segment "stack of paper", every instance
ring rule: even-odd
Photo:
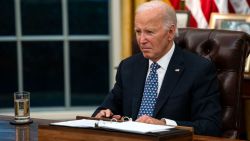
[[[51,123],[51,125],[64,126],[73,127],[92,128],[100,128],[117,130],[122,131],[136,133],[152,133],[156,132],[167,131],[171,128],[173,128],[174,127],[163,125],[156,125],[143,123],[131,121],[123,122],[115,122],[98,120],[80,119],[82,120],[77,120],[62,122]]]

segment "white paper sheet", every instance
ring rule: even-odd
[[[123,122],[114,122],[108,121],[94,120],[82,119],[80,120],[76,120],[63,122],[51,123],[51,125],[65,126],[72,127],[94,128],[98,127],[100,128],[111,129],[121,131],[136,133],[151,133],[163,131],[167,131],[171,128],[173,128],[172,126],[160,125],[156,125],[143,123],[131,121]]]
[[[97,120],[90,120],[82,119],[80,120],[76,120],[61,122],[51,123],[51,125],[65,126],[72,127],[90,127],[94,128],[95,127],[95,123],[99,123],[98,122]]]
[[[107,123],[109,124],[103,123],[102,125],[102,122],[99,123],[99,127],[110,129],[118,130],[123,131],[131,132],[136,133],[150,133],[163,131],[167,131],[172,128],[173,128],[172,126],[160,125],[149,124],[137,122],[132,121],[129,121],[125,122],[117,122]]]

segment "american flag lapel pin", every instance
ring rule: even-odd
[[[178,68],[174,70],[176,72],[180,72],[180,69]]]

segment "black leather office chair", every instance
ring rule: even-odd
[[[244,135],[245,131],[244,117],[243,111],[244,113],[242,98],[242,87],[244,71],[245,61],[249,53],[250,49],[250,37],[247,33],[234,31],[218,30],[200,29],[188,28],[179,29],[179,36],[175,38],[175,43],[184,48],[204,57],[209,59],[214,62],[217,68],[217,72],[220,86],[221,101],[222,109],[222,116],[223,124],[222,122],[223,132],[223,137],[234,138],[239,138]]]
[[[221,98],[222,112],[222,119],[223,137],[231,138],[234,139],[245,138],[246,130],[245,128],[243,103],[242,94],[242,88],[245,63],[246,59],[249,54],[250,50],[250,37],[247,33],[235,31],[207,29],[183,28],[178,30],[179,35],[175,39],[175,43],[179,46],[184,48],[199,55],[209,59],[214,62],[217,68],[217,72],[219,81]],[[138,46],[135,39],[133,41],[133,54],[138,53],[139,51]]]

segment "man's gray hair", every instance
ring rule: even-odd
[[[160,12],[164,15],[162,15],[164,19],[164,24],[166,27],[167,28],[173,24],[176,26],[177,24],[177,20],[175,10],[170,6],[164,2],[159,0],[153,0],[149,2],[147,2],[142,4],[137,8],[136,13],[147,10],[155,9],[157,8],[162,10],[162,12]]]

